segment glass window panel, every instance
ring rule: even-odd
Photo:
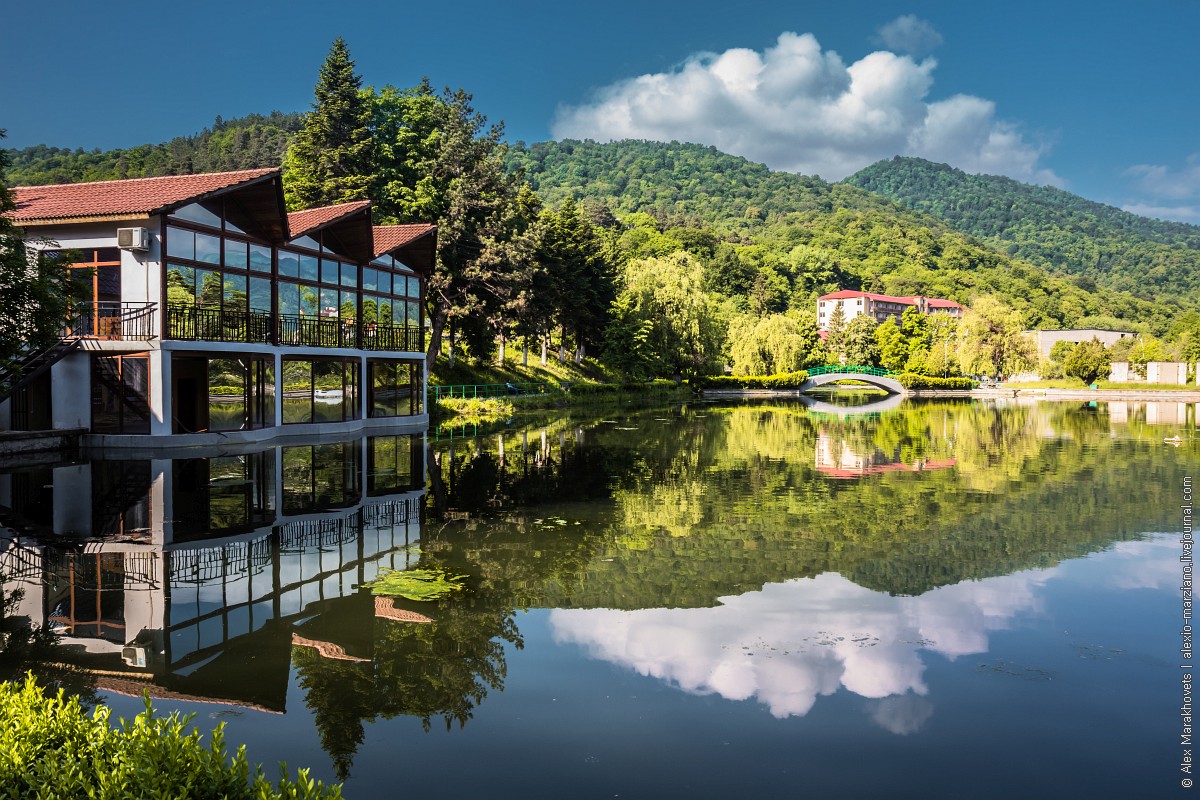
[[[340,316],[344,321],[353,322],[357,319],[358,299],[357,294],[353,292],[342,292],[340,296]]]
[[[320,245],[310,237],[306,236],[301,236],[291,241],[291,243],[296,245],[314,250],[320,250]]]
[[[195,259],[195,234],[191,231],[171,226],[167,232],[167,249],[168,255],[189,259]]]
[[[355,361],[343,362],[344,366],[343,372],[344,376],[345,396],[344,419],[360,419],[360,412],[358,398],[359,374],[359,363]]]
[[[225,241],[225,247],[224,262],[225,266],[240,269],[246,269],[248,262],[248,248],[247,243],[227,238]]]
[[[376,258],[370,263],[385,267],[390,267],[392,263],[391,258],[392,257],[384,255]]]
[[[167,274],[167,302],[190,305],[194,305],[196,301],[196,272],[194,268],[176,264],[169,264]]]
[[[224,293],[223,303],[226,308],[234,310],[247,310],[247,276],[238,274],[226,273],[223,281]]]
[[[240,430],[246,427],[246,404],[248,369],[247,363],[240,359],[228,359],[214,358],[208,360],[209,429],[223,431]]]
[[[278,267],[280,276],[295,277],[299,277],[299,260],[300,256],[296,253],[283,250],[278,251]]]
[[[220,237],[212,235],[196,233],[196,260],[207,263],[220,264]]]
[[[271,313],[271,281],[267,278],[250,277],[249,282],[249,306],[250,310],[262,313]]]
[[[251,270],[262,272],[270,272],[271,268],[272,254],[272,249],[267,246],[255,244],[249,244],[249,266]]]
[[[373,325],[378,323],[379,302],[378,298],[371,296],[364,296],[362,303],[362,323],[365,325]]]
[[[316,287],[305,285],[299,285],[300,314],[314,317],[318,315],[319,303],[319,295]]]
[[[409,327],[420,327],[421,323],[420,308],[420,304],[416,302],[407,302],[407,307],[408,317],[407,322]]]
[[[312,422],[312,362],[305,360],[284,359],[282,366],[283,376],[283,420],[284,424]],[[285,473],[287,468],[285,463]]]
[[[302,280],[314,282],[318,282],[319,272],[319,261],[315,256],[300,255],[299,260],[299,276]]]
[[[393,305],[393,325],[400,327],[404,327],[406,323],[405,321],[406,309],[406,303],[397,301]]]
[[[377,316],[378,324],[385,325],[389,325],[393,324],[392,317],[392,305],[391,301],[385,298],[380,298]],[[365,312],[365,304],[364,309]]]
[[[299,299],[300,295],[299,286],[291,283],[281,282],[278,286],[277,290],[279,307],[279,314],[295,315],[300,313],[300,306]]]
[[[340,421],[344,418],[343,414],[345,401],[343,381],[343,361],[314,361],[313,365],[314,411],[316,422],[325,422]]]
[[[386,294],[390,295],[392,292],[392,273],[380,271],[378,274],[378,291],[382,294]]]
[[[204,270],[196,270],[197,295],[199,304],[203,306],[214,307],[220,306],[223,293],[223,285],[220,272]]]
[[[274,426],[275,402],[275,386],[274,359],[268,358],[256,361],[258,377],[255,389],[260,393],[256,407],[259,412],[258,427],[270,427]]]
[[[171,213],[172,217],[211,227],[217,228],[221,228],[221,221],[219,216],[198,203],[193,203],[184,206]]]
[[[339,313],[339,292],[334,289],[329,289],[323,288],[319,290],[320,312],[320,316],[332,318],[336,318]]]
[[[362,275],[362,288],[366,291],[378,291],[379,271],[364,267]]]
[[[339,264],[337,261],[328,259],[321,259],[320,264],[320,282],[330,284],[337,284],[339,280]]]
[[[349,287],[356,287],[358,284],[358,269],[355,265],[343,263],[341,266],[340,281],[341,285]]]
[[[225,230],[241,234],[245,234],[245,231],[226,219],[225,222]]]
[[[407,280],[408,286],[407,293],[409,297],[420,299],[420,280],[414,277],[409,277]]]

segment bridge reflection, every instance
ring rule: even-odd
[[[889,394],[877,399],[872,399],[865,402],[852,404],[843,404],[835,403],[802,394],[800,400],[810,413],[821,414],[827,414],[839,416],[873,414],[895,410],[901,407],[905,399],[902,394]]]

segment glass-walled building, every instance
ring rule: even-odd
[[[202,444],[390,425],[426,426],[423,291],[434,262],[437,229],[429,224],[373,226],[368,200],[287,213],[278,169],[13,189],[17,208],[6,216],[23,228],[44,269],[69,269],[81,300],[55,349],[28,355],[24,372],[0,390],[0,430],[85,429],[93,446],[138,446],[165,441]]]

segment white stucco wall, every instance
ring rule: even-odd
[[[52,411],[53,427],[58,430],[79,428],[90,429],[91,421],[90,367],[88,352],[76,351],[66,356],[51,368],[52,396]]]

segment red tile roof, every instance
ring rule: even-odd
[[[86,218],[113,218],[158,213],[221,190],[280,173],[278,169],[257,169],[229,172],[69,184],[11,188],[17,208],[5,215],[17,224],[41,220],[66,220]]]
[[[288,225],[291,237],[295,238],[309,233],[328,224],[369,208],[371,204],[369,200],[363,200],[330,206],[321,207],[288,213]]]
[[[920,296],[908,296],[900,297],[854,290],[841,290],[839,291],[821,296],[818,300],[837,300],[863,297],[878,301],[896,303],[907,305],[916,305]],[[933,308],[964,308],[958,303],[950,300],[935,298],[924,298],[927,306]]]
[[[373,226],[375,257],[389,253],[422,237],[436,230],[436,226],[428,223],[412,223],[407,224],[384,226]]]
[[[820,300],[846,299],[851,298],[868,297],[872,299],[887,301],[901,301],[901,298],[897,298],[885,295],[853,290],[841,290],[837,292],[821,296]]]

